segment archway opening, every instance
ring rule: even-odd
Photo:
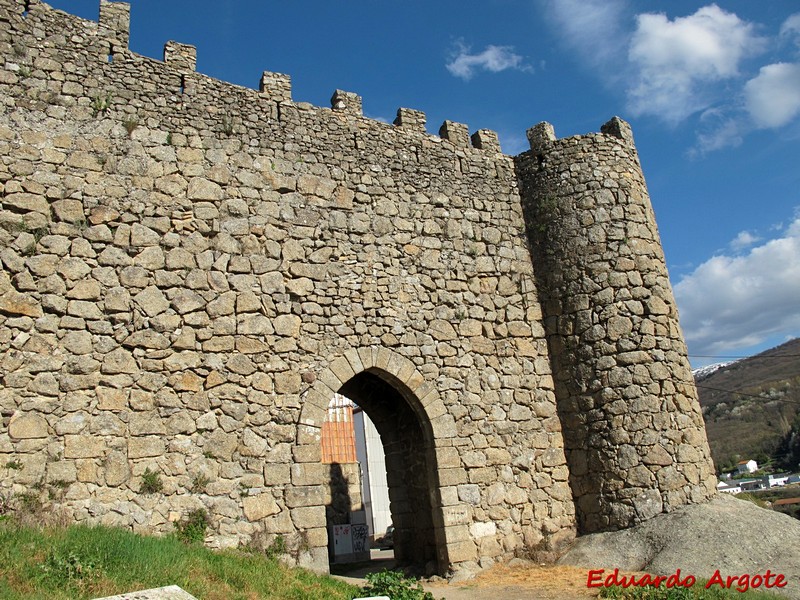
[[[338,393],[350,400],[369,417],[380,437],[385,458],[385,472],[393,532],[394,557],[398,566],[408,566],[428,575],[438,572],[436,531],[434,525],[432,500],[435,496],[435,476],[431,433],[413,407],[414,397],[398,382],[390,382],[392,377],[382,372],[367,370],[356,375],[339,388]]]

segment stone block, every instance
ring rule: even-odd
[[[105,481],[106,485],[113,487],[119,486],[127,482],[131,476],[131,472],[126,453],[118,451],[112,451],[104,461],[105,473]]]
[[[54,216],[60,221],[75,223],[85,222],[85,216],[82,202],[80,200],[68,199],[62,200],[58,200],[52,203],[52,208]]]
[[[457,491],[459,500],[464,503],[476,506],[481,505],[481,498],[480,487],[475,484],[464,484],[457,486]]]
[[[87,331],[69,331],[62,339],[63,346],[71,353],[77,355],[84,355],[92,352],[92,335]]]
[[[263,473],[265,484],[267,487],[287,484],[291,482],[291,467],[294,465],[286,464],[272,464],[268,463],[264,465]]]
[[[43,315],[43,311],[39,302],[32,297],[14,290],[8,290],[0,296],[0,312],[6,313],[12,315],[20,315],[38,318]]]
[[[137,362],[131,352],[123,348],[117,348],[106,355],[103,359],[101,368],[101,372],[107,374],[134,373],[139,370]]]
[[[452,563],[458,563],[475,560],[478,555],[478,550],[476,544],[472,541],[466,540],[447,544],[445,550],[448,560]]]
[[[18,212],[37,212],[45,215],[49,215],[50,209],[48,202],[43,195],[21,192],[19,193],[12,193],[8,194],[3,197],[3,205],[7,208],[11,208]]]
[[[312,486],[294,486],[290,487],[285,490],[285,499],[287,507],[292,508],[312,506],[317,506],[322,507],[324,502],[324,493],[322,485],[314,485]]]
[[[292,455],[295,461],[299,463],[319,462],[321,459],[321,450],[319,444],[309,444],[305,445],[292,446]]]
[[[300,374],[293,372],[281,372],[274,375],[274,388],[276,393],[287,394],[297,393],[301,390],[302,380]]]
[[[665,466],[672,464],[673,458],[671,454],[660,444],[656,444],[649,450],[642,460],[643,464]]]
[[[472,520],[473,510],[471,506],[463,504],[453,506],[443,507],[442,511],[443,523],[446,527],[452,525],[468,525]]]
[[[133,297],[134,302],[149,316],[153,317],[160,314],[169,308],[170,302],[159,288],[155,286],[148,286]]]
[[[95,458],[103,456],[106,449],[106,445],[103,439],[95,436],[87,435],[66,435],[64,438],[64,458],[70,459],[79,458]]]
[[[280,508],[274,498],[270,493],[263,493],[256,495],[243,498],[242,503],[242,509],[245,517],[252,522],[259,521],[265,518],[280,512]]]
[[[429,332],[436,340],[445,341],[453,340],[457,339],[458,335],[450,322],[440,319],[436,319],[431,321],[428,327]]]
[[[282,510],[281,512],[273,516],[266,518],[262,521],[265,533],[272,534],[283,534],[295,532],[295,527],[292,521],[289,510]]]
[[[291,465],[291,483],[294,485],[318,485],[324,483],[323,469],[324,465],[320,463],[302,463]]]
[[[124,339],[122,343],[126,347],[141,348],[153,350],[162,350],[170,347],[170,340],[162,334],[153,330],[141,330],[133,333]]]
[[[230,460],[239,443],[238,436],[233,433],[227,433],[223,430],[217,429],[208,437],[206,446],[209,452],[219,459]]]
[[[46,419],[41,415],[33,413],[25,413],[17,411],[11,418],[8,427],[8,435],[13,439],[21,440],[30,439],[45,438],[49,436],[49,427]]]
[[[324,506],[306,506],[308,507],[293,508],[291,511],[292,522],[298,529],[303,530],[326,527],[326,515]]]
[[[144,413],[135,412],[131,414],[129,422],[129,433],[134,436],[149,435],[162,435],[166,433],[166,428],[162,419],[156,411],[142,412]]]
[[[66,297],[71,299],[86,300],[98,300],[101,296],[101,289],[100,284],[96,281],[91,279],[78,281],[67,293]]]
[[[118,411],[127,408],[128,404],[128,391],[121,389],[98,387],[96,391],[98,402],[98,409],[103,410]]]
[[[204,387],[204,379],[192,371],[186,371],[184,372],[175,374],[169,378],[170,385],[177,391],[201,392]]]
[[[46,481],[51,482],[64,482],[71,483],[77,481],[77,470],[74,461],[62,460],[58,460],[60,461],[47,463],[46,470]]]
[[[466,470],[462,468],[441,468],[438,470],[439,476],[439,483],[443,486],[455,486],[463,483],[467,483],[468,479]]]
[[[146,437],[139,437],[129,438],[128,443],[128,458],[133,460],[143,458],[162,456],[165,450],[165,440],[159,437],[148,436]]]

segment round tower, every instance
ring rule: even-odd
[[[715,494],[715,477],[696,391],[655,220],[629,124],[616,117],[603,126],[600,133],[557,140],[550,125],[543,122],[527,132],[532,149],[516,158],[516,162],[532,257],[544,314],[579,530],[583,533],[623,528],[685,504],[705,501]]]

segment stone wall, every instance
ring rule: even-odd
[[[324,571],[328,568],[325,493],[330,475],[320,461],[319,433],[331,397],[340,390],[360,405],[377,426],[385,447],[397,554],[403,562],[426,563],[429,570],[476,569],[519,554],[553,555],[576,535],[575,493],[586,529],[622,525],[647,516],[686,501],[700,501],[708,454],[686,371],[669,372],[686,361],[673,306],[634,324],[644,343],[650,322],[670,329],[652,347],[608,349],[595,339],[575,339],[554,325],[563,315],[607,305],[607,297],[591,288],[576,294],[565,282],[591,261],[623,261],[609,245],[608,254],[577,256],[577,267],[531,259],[518,186],[529,202],[552,176],[537,170],[546,155],[534,153],[515,160],[500,153],[496,133],[446,121],[436,137],[426,133],[424,112],[402,108],[393,126],[365,119],[357,94],[336,90],[329,109],[293,102],[289,76],[265,71],[257,90],[238,87],[195,73],[195,48],[170,41],[161,62],[128,51],[128,6],[102,2],[99,24],[72,17],[36,1],[0,0],[0,365],[0,493],[14,494],[58,488],[59,506],[77,520],[165,533],[190,509],[205,508],[212,517],[209,545],[232,546],[256,536],[285,536],[298,564]],[[586,479],[575,450],[589,444],[579,425],[585,408],[566,384],[603,366],[617,352],[639,358],[622,368],[632,380],[611,386],[628,396],[613,409],[598,408],[596,437],[607,452],[584,460],[602,476]],[[614,196],[574,211],[565,188],[558,188],[565,242],[582,244],[581,223],[611,211],[616,222],[633,217],[632,209],[617,215]],[[603,182],[590,157],[583,140],[554,141],[547,155],[576,177]],[[633,149],[604,134],[593,137],[620,178],[631,177],[644,189]],[[654,435],[675,472],[668,491],[656,470],[632,470]],[[636,285],[637,246],[615,270],[629,273],[628,283],[614,280],[619,294]],[[639,406],[653,418],[620,417],[633,438],[616,440],[619,413]],[[143,487],[144,472],[155,473],[164,486],[157,494]],[[594,509],[596,482],[614,492]],[[570,468],[563,448],[562,419],[569,437]],[[655,284],[668,291],[666,275],[658,270]],[[561,351],[566,342],[582,344],[580,351]],[[533,240],[546,222],[526,228]],[[544,237],[554,252],[562,251],[556,238]]]

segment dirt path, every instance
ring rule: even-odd
[[[596,597],[597,591],[586,588],[587,570],[575,567],[551,566],[535,566],[512,568],[505,566],[497,566],[481,574],[473,580],[457,584],[437,583],[427,583],[423,586],[438,599],[453,600],[571,600]]]
[[[423,587],[432,593],[436,599],[453,600],[573,600],[597,597],[596,590],[589,590],[586,586],[587,570],[575,567],[555,566],[535,566],[517,567],[497,566],[482,573],[474,579],[462,583],[449,584],[445,581],[437,582],[424,582]],[[355,585],[364,585],[363,574],[359,573],[359,577],[342,577]]]

